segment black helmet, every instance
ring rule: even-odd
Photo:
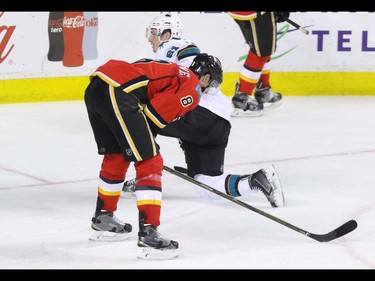
[[[208,73],[210,76],[209,86],[213,87],[217,87],[222,83],[223,79],[223,73],[221,63],[219,59],[213,56],[206,53],[199,53],[194,59],[190,67],[190,68],[198,77],[199,78],[204,75]]]

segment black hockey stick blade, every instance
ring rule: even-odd
[[[185,174],[187,174],[187,169],[183,167],[178,166],[174,166],[174,169],[179,172]]]
[[[306,233],[306,235],[307,235],[316,240],[320,242],[328,242],[335,239],[345,235],[351,232],[356,229],[358,225],[356,221],[354,220],[350,220],[336,229],[328,233],[319,235],[319,234]]]

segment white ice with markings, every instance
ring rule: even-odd
[[[246,118],[232,118],[232,132],[227,150],[225,173],[247,174],[272,164],[276,167],[284,190],[285,208],[272,208],[262,193],[250,194],[237,199],[312,233],[324,234],[352,219],[358,221],[358,228],[347,235],[326,243],[318,242],[261,215],[225,199],[210,201],[199,197],[190,183],[167,172],[163,172],[163,201],[160,233],[180,243],[179,257],[173,260],[161,261],[145,261],[137,258],[138,216],[134,198],[121,198],[116,215],[134,226],[129,240],[110,243],[89,242],[91,220],[95,207],[97,192],[97,178],[101,163],[88,120],[83,101],[0,105],[0,269],[62,269],[77,268],[100,269],[375,269],[375,221],[375,97],[352,96],[318,97],[284,97],[282,106],[260,117]],[[158,136],[165,165],[172,167],[176,165],[184,166],[184,157],[176,139]],[[127,179],[133,178],[135,174],[131,165]]]

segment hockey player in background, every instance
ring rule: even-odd
[[[182,32],[182,26],[180,18],[176,15],[170,14],[163,14],[153,19],[147,28],[147,35],[157,59],[169,61],[189,67],[196,73],[213,73],[217,83],[211,87],[207,93],[201,96],[198,106],[183,117],[158,130],[158,134],[178,138],[184,151],[188,175],[226,194],[236,197],[249,193],[262,192],[273,207],[284,207],[284,196],[277,173],[273,166],[263,169],[251,174],[242,175],[234,174],[224,174],[224,166],[225,150],[227,146],[231,128],[230,115],[232,108],[228,98],[219,90],[223,79],[223,73],[221,63],[216,57],[202,53],[193,41],[181,38]],[[211,199],[219,199],[222,198],[198,186],[194,186],[198,193],[203,197]],[[124,190],[131,191],[132,185],[125,186]]]
[[[98,68],[90,77],[90,83],[85,91],[84,99],[99,154],[103,156],[99,177],[96,207],[91,226],[95,233],[89,240],[108,241],[128,239],[132,229],[131,225],[120,220],[115,216],[124,181],[130,162],[134,162],[137,180],[135,190],[139,219],[138,245],[141,249],[139,257],[146,259],[168,259],[177,257],[179,244],[175,241],[164,237],[158,232],[157,228],[160,224],[160,217],[162,197],[162,178],[163,160],[154,137],[157,130],[161,129],[174,120],[183,116],[189,111],[196,107],[202,90],[207,92],[211,84],[217,85],[211,74],[197,75],[187,67],[164,61],[156,61],[149,59],[143,59],[133,63],[116,60],[110,60]]]
[[[286,21],[289,16],[289,12],[267,12],[241,11],[239,12],[228,12],[238,25],[249,48],[248,55],[240,71],[239,83],[236,83],[234,95],[232,101],[234,108],[232,116],[260,116],[267,110],[278,107],[281,104],[282,94],[271,90],[270,78],[271,68],[270,64],[271,56],[276,50],[277,32],[277,23]],[[255,99],[250,96],[254,95]]]

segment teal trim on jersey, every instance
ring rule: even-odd
[[[197,46],[193,45],[190,45],[178,51],[177,56],[178,60],[181,60],[187,57],[194,56],[200,54],[200,50]]]

